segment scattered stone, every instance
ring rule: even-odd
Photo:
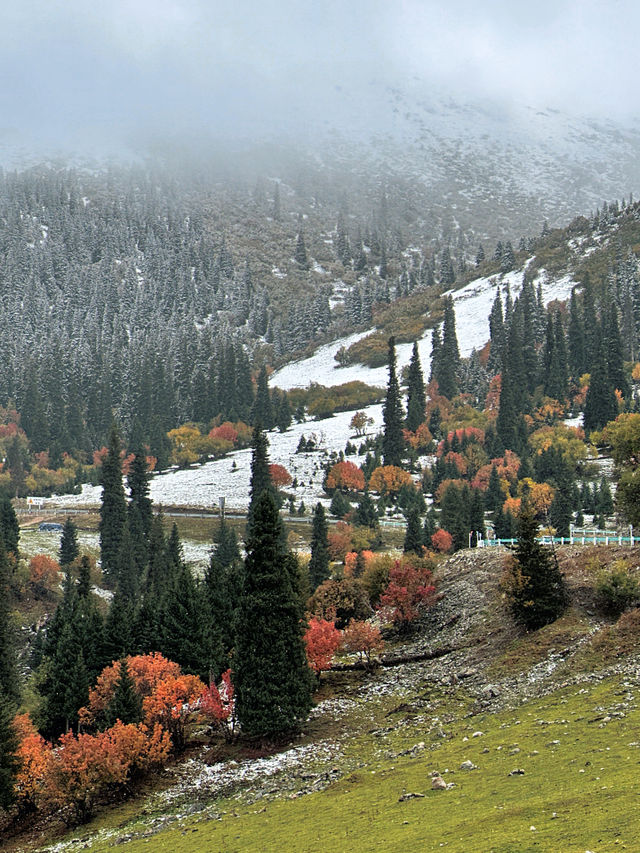
[[[447,790],[447,784],[444,779],[440,776],[436,776],[432,778],[431,786],[432,790]]]
[[[473,677],[477,674],[477,670],[473,668],[469,668],[457,673],[457,677],[460,679],[464,679]]]
[[[489,684],[484,686],[481,691],[484,697],[489,698],[495,697],[499,696],[501,692],[499,687],[494,684]]]
[[[424,798],[425,796],[424,794],[416,792],[409,792],[403,794],[399,797],[398,802],[404,802],[413,799],[420,798]]]
[[[525,775],[525,770],[521,768],[515,768],[507,775],[512,776],[518,776]]]
[[[472,736],[474,738],[480,737],[484,735],[484,732],[480,731],[477,731],[473,733]]]
[[[475,765],[472,761],[468,760],[466,760],[461,763],[460,768],[462,770],[469,771],[477,769],[477,765]]]
[[[521,751],[519,747],[514,747],[509,751],[509,755],[514,755],[520,753]]]
[[[489,753],[490,751],[488,747],[485,747],[482,751],[483,754]]]

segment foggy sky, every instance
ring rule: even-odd
[[[128,141],[180,131],[226,136],[274,135],[333,124],[364,132],[386,119],[382,101],[388,86],[408,87],[414,92],[472,99],[482,97],[507,105],[515,102],[619,119],[640,117],[638,38],[640,31],[640,5],[633,0],[540,0],[526,3],[519,0],[425,0],[227,0],[0,0],[0,133],[28,134],[43,144]]]

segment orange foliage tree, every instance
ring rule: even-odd
[[[274,486],[278,490],[288,485],[292,482],[292,478],[290,474],[284,466],[277,463],[271,463],[269,466],[269,471],[272,482]]]
[[[167,678],[180,676],[180,666],[176,663],[167,659],[158,652],[144,655],[130,656],[126,658],[128,671],[137,692],[143,699],[151,695],[155,690],[160,682]],[[97,679],[95,687],[90,690],[88,706],[80,710],[79,714],[82,725],[92,725],[99,721],[105,710],[112,700],[120,674],[119,662],[115,661],[109,666],[105,668]]]
[[[353,529],[350,525],[341,521],[336,524],[329,532],[327,536],[329,554],[331,561],[343,561],[351,548]]]
[[[369,483],[371,491],[396,495],[403,486],[412,484],[412,480],[410,474],[397,466],[389,465],[378,467],[372,472]]]
[[[53,794],[48,778],[52,755],[52,745],[41,736],[36,729],[28,714],[19,714],[14,719],[13,724],[17,734],[19,744],[17,754],[19,768],[14,787],[17,809],[20,814],[34,811],[50,801]]]
[[[304,635],[307,659],[310,667],[319,678],[320,673],[331,668],[333,658],[342,641],[341,632],[334,626],[336,622],[311,616],[308,628]]]
[[[431,537],[431,543],[436,552],[443,553],[450,553],[453,546],[453,537],[449,532],[443,529],[438,529]]]
[[[143,700],[143,709],[144,721],[148,724],[159,723],[162,728],[169,733],[174,747],[179,750],[184,748],[186,741],[186,728],[188,720],[193,711],[197,709],[197,703],[205,689],[204,683],[196,675],[183,674],[176,676],[170,676],[162,680],[156,687],[152,694]]]
[[[38,554],[31,558],[29,565],[29,583],[33,590],[36,598],[43,598],[51,594],[58,584],[59,580],[60,565],[52,558],[44,554]]]
[[[379,628],[366,621],[352,619],[342,632],[342,649],[349,653],[357,653],[361,662],[364,658],[367,664],[371,664],[371,659],[374,654],[379,653],[384,649],[384,642]]]
[[[124,724],[118,721],[116,725],[96,735],[67,733],[60,738],[59,746],[52,751],[47,777],[48,787],[54,800],[61,806],[70,808],[72,819],[84,821],[91,815],[97,799],[109,793],[122,791],[135,773],[163,763],[167,758],[170,747],[169,737],[159,725],[150,729],[143,724]]]
[[[404,429],[403,433],[405,441],[414,451],[418,452],[422,451],[425,452],[430,449],[433,441],[433,437],[429,429],[426,421],[419,425],[415,432]]]
[[[350,491],[360,491],[364,490],[365,484],[364,472],[354,463],[349,461],[343,461],[332,466],[328,473],[326,481],[326,488],[330,491],[337,489],[347,492]]]

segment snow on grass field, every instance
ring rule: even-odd
[[[270,462],[283,464],[293,478],[298,477],[298,486],[295,490],[288,486],[287,491],[294,493],[297,506],[302,499],[309,511],[319,500],[328,505],[328,500],[322,489],[323,473],[322,465],[331,453],[343,450],[348,439],[358,445],[362,439],[356,439],[349,425],[354,412],[343,412],[323,421],[310,421],[300,424],[294,423],[286,433],[268,432]],[[150,496],[156,505],[193,507],[212,507],[218,505],[220,497],[224,497],[227,509],[247,509],[250,477],[251,449],[244,449],[198,467],[172,471],[154,476],[151,481]],[[100,503],[102,487],[85,485],[81,494],[52,497],[47,503],[58,506],[73,506],[96,505]],[[303,433],[307,439],[314,435],[319,448],[317,452],[296,454],[298,444]],[[368,408],[367,412],[374,422],[368,434],[376,433],[382,425],[382,406],[378,404]]]

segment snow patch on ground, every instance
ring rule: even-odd
[[[354,412],[342,412],[329,419],[294,424],[284,433],[273,431],[268,433],[270,462],[282,464],[298,482],[297,488],[287,487],[286,491],[294,494],[296,506],[303,500],[309,514],[318,501],[328,506],[329,500],[321,488],[324,477],[323,464],[333,452],[343,451],[348,438],[358,446],[363,438],[356,438],[349,425]],[[251,449],[247,448],[195,468],[168,471],[153,477],[150,484],[150,497],[156,505],[192,507],[213,507],[219,505],[220,498],[224,496],[226,508],[242,510],[247,508],[250,482]],[[79,495],[56,496],[47,500],[46,504],[60,506],[95,506],[100,504],[102,487],[85,484]],[[367,413],[374,421],[367,434],[376,434],[382,427],[382,404],[377,404],[367,409]],[[319,448],[316,452],[296,454],[298,444],[303,433],[307,439],[314,435]],[[206,562],[201,553],[194,562]],[[357,462],[362,461],[362,457],[351,457]]]
[[[334,357],[341,347],[348,347],[375,331],[371,329],[365,332],[356,333],[320,347],[310,358],[288,364],[273,374],[271,384],[284,390],[306,387],[313,382],[328,386],[336,385],[358,380],[374,386],[386,386],[388,375],[386,366],[374,368],[359,364],[340,367]],[[523,268],[511,272],[476,279],[461,289],[448,292],[453,298],[456,317],[456,328],[461,356],[467,357],[475,350],[481,349],[489,338],[489,314],[498,289],[501,293],[503,304],[507,285],[514,299],[521,290],[523,273],[530,261]],[[576,283],[568,274],[557,280],[550,279],[545,270],[541,270],[533,283],[536,288],[540,283],[544,303],[567,299]],[[431,356],[431,332],[427,331],[418,342],[419,355],[425,376],[429,375]],[[396,345],[398,372],[410,362],[412,343]]]

